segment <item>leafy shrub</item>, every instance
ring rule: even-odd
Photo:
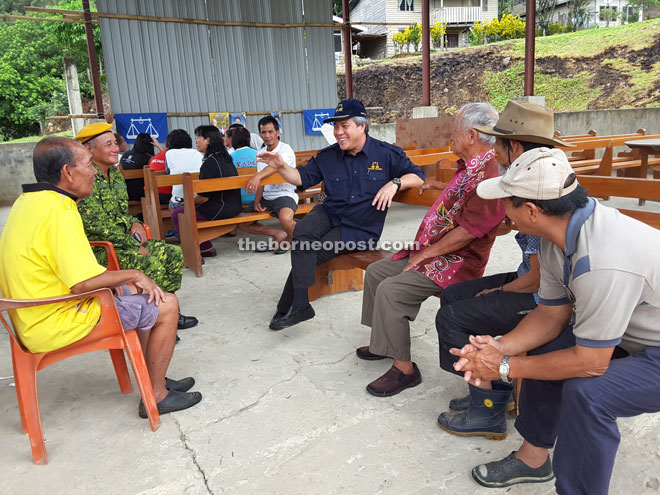
[[[471,29],[468,38],[470,44],[474,46],[498,41],[511,39],[524,38],[525,34],[525,22],[521,20],[519,15],[504,14],[500,19],[495,18],[488,22],[483,23],[477,22]]]

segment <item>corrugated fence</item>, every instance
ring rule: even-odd
[[[332,27],[273,27],[227,26],[186,23],[185,19],[277,24],[332,23],[332,6],[329,0],[139,0],[97,0],[98,12],[146,16],[158,18],[182,18],[182,22],[166,22],[104,18],[99,19],[111,103],[114,113],[164,112],[169,113],[202,113],[206,115],[191,117],[168,116],[168,129],[182,128],[191,133],[197,125],[209,123],[207,112],[263,112],[263,115],[248,115],[246,125],[253,132],[257,132],[257,120],[269,112],[335,107],[337,95]],[[322,148],[327,144],[322,137],[305,135],[302,113],[283,113],[280,118],[283,128],[282,139],[297,150]]]

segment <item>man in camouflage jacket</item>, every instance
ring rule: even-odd
[[[140,270],[153,280],[166,292],[174,292],[180,288],[183,268],[183,257],[180,247],[168,244],[164,241],[148,239],[143,225],[139,220],[128,213],[128,197],[126,184],[122,175],[113,167],[117,160],[118,146],[109,124],[90,124],[82,129],[76,137],[78,141],[85,145],[92,154],[93,164],[97,171],[93,195],[79,203],[78,208],[83,221],[86,234],[90,241],[108,241],[112,243],[121,268]],[[179,315],[179,328],[189,328],[197,324],[197,318]],[[95,254],[100,264],[107,265],[107,258],[104,248],[94,248]]]

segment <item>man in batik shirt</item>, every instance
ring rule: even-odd
[[[173,293],[180,288],[183,268],[183,257],[180,247],[167,244],[163,241],[147,239],[147,235],[142,223],[128,213],[128,197],[126,184],[122,175],[113,167],[117,160],[118,146],[109,123],[96,123],[84,127],[75,138],[92,153],[93,164],[97,171],[93,194],[78,205],[87,237],[91,241],[108,241],[113,244],[121,269],[135,269],[139,270],[155,281],[162,290]],[[190,328],[198,323],[196,318],[179,315],[178,329]],[[95,254],[100,264],[107,265],[106,252],[100,248],[95,248]]]
[[[476,125],[494,125],[499,115],[488,103],[473,103],[463,106],[457,116],[452,140],[454,153],[460,157],[458,169],[448,184],[425,183],[424,188],[432,187],[444,190],[424,218],[418,230],[413,248],[400,251],[393,256],[370,265],[365,274],[361,323],[372,328],[370,345],[356,349],[357,356],[362,359],[375,360],[390,357],[394,359],[392,369],[368,385],[367,392],[382,397],[394,395],[405,389],[421,384],[421,374],[417,366],[411,359],[409,322],[415,319],[423,301],[455,282],[482,277],[497,230],[504,217],[503,202],[481,200],[476,193],[476,187],[484,179],[498,176],[498,165],[492,148],[494,139],[472,129]]]

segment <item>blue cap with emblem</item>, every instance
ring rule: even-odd
[[[367,118],[367,112],[362,102],[354,98],[349,98],[339,102],[336,108],[335,115],[324,120],[324,123],[333,122],[338,120],[342,120],[354,117],[362,117]]]

